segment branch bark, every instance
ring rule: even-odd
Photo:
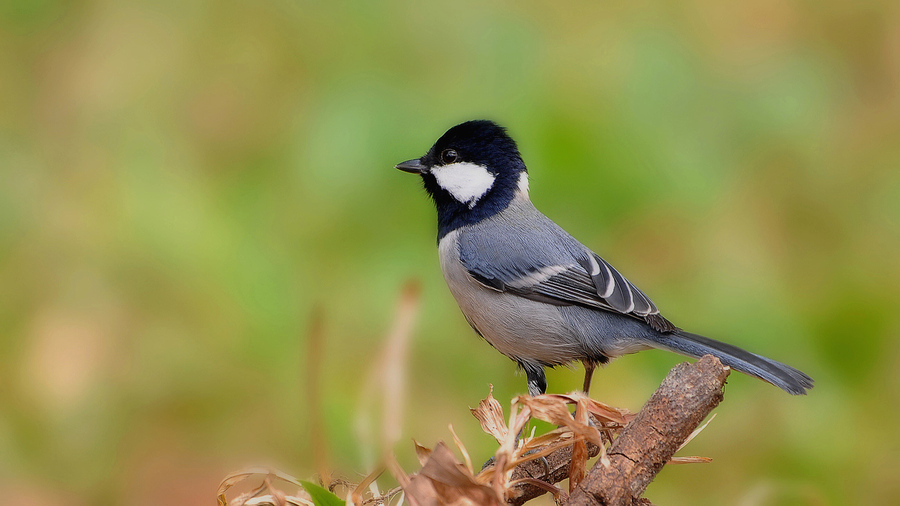
[[[673,368],[669,374],[635,419],[626,426],[607,451],[611,466],[605,467],[598,461],[584,479],[568,498],[563,499],[562,504],[577,506],[592,505],[618,506],[623,505],[651,504],[640,497],[648,485],[702,420],[716,407],[723,397],[722,389],[730,370],[711,355],[706,355],[694,364],[682,363]],[[568,478],[572,449],[567,446],[547,456],[550,472],[545,478],[543,465],[536,460],[518,466],[513,473],[513,479],[532,477],[554,484]],[[510,490],[507,503],[516,506],[547,492],[539,487],[525,483]],[[596,456],[600,448],[588,444],[589,457]]]
[[[710,355],[706,355],[694,364],[681,363],[672,370],[635,419],[630,422],[609,449],[610,466],[596,465],[570,496],[566,504],[574,506],[591,505],[617,506],[634,504],[657,474],[691,433],[723,398],[722,390],[730,369],[722,365],[718,359]]]

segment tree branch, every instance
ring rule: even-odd
[[[569,498],[566,504],[575,506],[590,505],[632,505],[640,497],[648,485],[691,433],[723,398],[722,390],[730,369],[722,365],[718,358],[707,355],[694,364],[682,363],[673,369],[635,419],[630,422],[609,449],[610,466],[595,465]]]
[[[697,426],[723,398],[722,389],[730,370],[710,354],[696,362],[679,364],[672,370],[638,415],[622,431],[607,451],[611,466],[605,468],[599,460],[569,497],[562,500],[565,505],[621,505],[650,504],[648,500],[639,498],[647,486]],[[530,477],[553,484],[568,478],[572,449],[570,445],[546,456],[550,473],[545,476],[546,470],[540,461],[532,461],[521,464],[513,472],[512,480]],[[507,504],[518,506],[546,492],[543,488],[524,482],[508,491]],[[588,456],[593,457],[599,453],[599,447],[588,444]]]

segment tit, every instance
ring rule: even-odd
[[[803,372],[779,362],[709,338],[681,330],[661,315],[653,301],[608,263],[535,208],[530,199],[528,172],[515,142],[500,125],[480,119],[455,126],[442,135],[424,156],[397,164],[399,170],[420,175],[437,209],[439,258],[441,269],[451,292],[470,326],[497,350],[517,363],[525,371],[530,395],[545,394],[547,385],[544,368],[580,361],[585,365],[584,391],[588,392],[594,368],[616,357],[648,349],[662,349],[696,358],[711,353],[727,366],[770,383],[792,394],[805,394],[814,381]]]

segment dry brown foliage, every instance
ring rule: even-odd
[[[612,407],[577,392],[566,394],[548,394],[535,397],[520,396],[513,399],[508,419],[492,392],[471,411],[485,432],[493,436],[498,442],[492,465],[478,472],[473,469],[467,449],[450,428],[460,459],[445,443],[439,442],[432,450],[415,442],[414,447],[422,468],[409,475],[391,457],[385,465],[355,485],[339,480],[326,484],[331,491],[345,489],[347,503],[360,505],[389,504],[395,500],[421,505],[495,505],[524,502],[516,489],[526,485],[551,493],[562,504],[569,495],[555,485],[560,480],[560,473],[549,473],[549,466],[541,476],[514,477],[527,464],[566,451],[569,461],[562,478],[569,477],[569,492],[573,491],[587,472],[588,458],[599,454],[597,465],[610,466],[606,448],[636,415],[624,409]],[[223,481],[219,495],[219,506],[237,506],[314,504],[296,479],[276,471],[253,469],[231,475]],[[516,437],[532,418],[560,426],[546,434]],[[387,468],[401,486],[383,493],[373,491],[371,484]],[[226,501],[226,492],[238,483],[261,478],[263,483],[251,491]],[[295,491],[291,493],[277,487],[277,483],[293,484]],[[679,462],[705,462],[709,459],[687,457]],[[699,427],[688,439],[692,438],[704,427]],[[575,405],[574,413],[568,408]]]
[[[467,449],[452,427],[448,427],[460,459],[443,441],[430,449],[416,442],[413,446],[422,468],[411,474],[401,468],[391,450],[400,433],[405,354],[417,313],[419,289],[411,282],[399,297],[395,321],[385,347],[370,376],[364,398],[370,406],[381,394],[381,426],[379,442],[382,456],[374,471],[357,483],[334,478],[324,460],[323,447],[316,447],[320,483],[351,505],[408,504],[417,505],[480,505],[521,504],[543,493],[551,493],[559,504],[650,504],[639,496],[664,464],[708,462],[704,457],[672,457],[707,425],[696,428],[720,400],[728,369],[710,355],[695,363],[676,366],[639,414],[601,403],[581,393],[518,396],[511,401],[508,418],[491,392],[471,411],[485,432],[497,439],[498,447],[489,465],[476,473]],[[234,473],[223,480],[218,493],[219,506],[276,506],[316,504],[297,479],[278,471],[254,468]],[[520,436],[531,419],[541,420],[559,427],[544,434]],[[311,334],[311,352],[320,353],[322,338],[321,324],[317,319]],[[400,486],[382,492],[376,481],[386,469]],[[569,479],[567,491],[559,488],[556,483]],[[589,471],[588,462],[592,457],[599,457]],[[370,416],[359,415],[370,425],[374,425]],[[321,431],[322,421],[314,421],[313,427]],[[317,406],[312,406],[313,417],[318,416]],[[362,436],[371,438],[373,428]]]

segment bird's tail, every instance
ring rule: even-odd
[[[794,395],[806,394],[807,390],[813,387],[813,379],[804,373],[790,366],[744,350],[735,346],[698,335],[679,330],[671,333],[660,333],[652,337],[652,346],[664,349],[695,358],[699,358],[707,354],[715,355],[723,364],[732,368],[770,383]]]

